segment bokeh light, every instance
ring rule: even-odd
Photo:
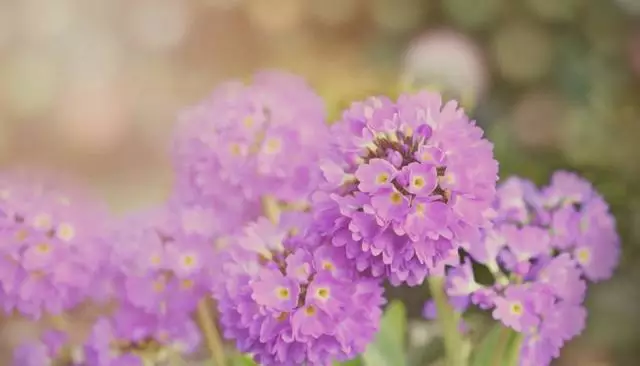
[[[549,148],[557,145],[561,138],[564,131],[563,125],[566,121],[567,115],[567,104],[559,94],[545,90],[531,92],[523,96],[515,105],[512,112],[512,129],[519,140],[523,145],[532,148]]]
[[[631,67],[636,76],[640,79],[640,30],[636,30],[630,37],[628,51],[629,49],[629,56]]]
[[[429,7],[429,2],[420,0],[371,0],[370,7],[372,17],[378,27],[393,32],[401,33],[413,30],[420,26],[427,16]]]
[[[487,87],[488,71],[485,64],[484,56],[480,48],[471,40],[463,34],[447,30],[429,31],[411,43],[406,54],[402,79],[407,88],[417,89],[427,87],[438,88],[451,93],[459,98],[477,100]]]
[[[132,3],[133,8],[129,14],[129,26],[133,39],[138,42],[140,46],[154,50],[165,50],[173,48],[180,44],[188,32],[191,21],[187,5],[185,0],[164,0],[159,2],[152,0],[134,0]]]
[[[507,80],[516,83],[528,83],[538,80],[547,74],[550,68],[552,60],[552,45],[551,38],[546,30],[532,23],[520,22],[513,22],[501,27],[495,34],[492,43],[492,48],[499,73]]]
[[[320,23],[329,26],[338,26],[346,23],[353,19],[359,9],[360,3],[356,0],[307,0],[310,14],[315,19]]]
[[[5,110],[17,120],[23,120],[41,116],[52,104],[55,97],[59,82],[59,71],[57,65],[48,58],[48,54],[33,50],[26,49],[9,55],[4,61],[0,60],[0,89],[0,93]]]
[[[496,21],[504,10],[505,0],[486,0],[482,1],[470,0],[443,0],[442,5],[444,12],[448,18],[457,25],[464,28],[473,30],[480,29],[489,25]]]
[[[297,0],[274,0],[270,1],[256,0],[245,0],[245,6],[250,22],[258,29],[270,33],[282,34],[284,32],[288,32],[300,26],[305,15],[304,2]]]
[[[581,5],[585,3],[583,0],[565,0],[561,1],[553,0],[525,0],[527,7],[539,17],[544,20],[557,22],[570,21],[574,19],[578,12]]]
[[[47,1],[31,0],[24,0],[19,2],[21,9],[18,15],[21,20],[21,30],[27,40],[37,42],[50,42],[66,35],[73,30],[74,26],[78,19],[77,8],[77,0],[51,0]]]

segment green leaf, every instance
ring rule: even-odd
[[[362,366],[363,364],[363,362],[359,357],[352,360],[347,361],[343,362],[334,362],[333,365],[336,366]]]
[[[373,343],[369,345],[362,357],[365,366],[386,366],[390,365],[403,366],[407,365],[405,349],[407,330],[407,323],[406,310],[401,301],[393,301],[387,308],[382,320],[380,329]]]
[[[232,366],[255,366],[257,365],[253,360],[252,358],[246,355],[244,355],[240,354],[233,357],[230,363],[231,365]]]
[[[471,366],[517,366],[521,339],[520,335],[509,328],[504,327],[499,324],[497,324],[486,334],[479,345],[475,349],[472,358]]]

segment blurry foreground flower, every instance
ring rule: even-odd
[[[359,271],[366,271],[375,277],[388,276],[394,286],[404,282],[410,285],[419,285],[432,270],[456,248],[458,242],[476,240],[480,234],[480,229],[489,225],[488,213],[495,193],[498,165],[493,158],[492,145],[483,138],[483,131],[468,118],[455,102],[443,103],[439,95],[427,92],[412,95],[402,95],[396,103],[384,97],[372,97],[362,102],[355,102],[334,126],[333,135],[336,140],[331,159],[322,165],[327,183],[314,197],[316,224],[349,259],[355,262]]]
[[[0,284],[2,306],[7,313],[15,310],[27,317],[39,318],[43,313],[58,314],[91,297],[105,295],[100,292],[103,287],[99,284],[104,256],[98,238],[103,233],[108,216],[106,207],[82,187],[77,186],[63,177],[47,173],[23,170],[14,170],[0,174],[0,231],[3,244],[0,250]]]
[[[225,337],[236,340],[238,349],[252,355],[260,365],[325,365],[334,360],[342,361],[350,359],[361,353],[372,339],[380,322],[383,288],[378,280],[360,277],[345,258],[335,254],[336,249],[323,243],[320,238],[310,233],[303,235],[291,235],[303,231],[283,220],[278,228],[263,219],[248,226],[244,234],[236,238],[224,251],[219,259],[222,264],[223,276],[215,291]]]

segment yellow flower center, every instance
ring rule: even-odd
[[[15,235],[15,239],[18,241],[24,241],[28,236],[28,231],[27,231],[24,229],[20,229]]]
[[[587,248],[581,248],[579,249],[578,249],[576,254],[578,262],[584,265],[585,264],[589,263],[591,258],[591,253],[589,249]]]
[[[190,279],[184,279],[186,280],[182,280],[181,285],[182,288],[185,289],[189,289],[193,288],[194,284],[194,281]]]
[[[274,138],[269,138],[266,143],[265,146],[265,152],[269,154],[274,154],[280,151],[282,146],[282,143],[280,139]]]
[[[424,152],[421,154],[421,158],[423,162],[428,162],[433,160],[433,155],[428,152]]]
[[[235,156],[239,156],[242,154],[242,150],[240,145],[236,143],[232,143],[229,147],[230,153]]]
[[[247,128],[249,128],[253,127],[254,123],[254,120],[252,116],[247,116],[243,119],[242,124]]]
[[[282,287],[281,287],[277,289],[277,296],[281,299],[289,299],[290,295],[290,293],[289,289]]]
[[[319,288],[316,292],[317,296],[323,299],[328,299],[329,297],[330,292],[328,288]]]
[[[426,211],[426,204],[422,203],[417,203],[415,207],[416,213],[423,216]]]
[[[36,246],[36,250],[40,253],[42,254],[46,254],[50,252],[51,250],[51,246],[47,243],[41,243]]]
[[[34,219],[33,223],[35,228],[42,229],[46,229],[50,228],[52,224],[52,220],[50,215],[46,214],[38,214]]]
[[[154,281],[153,286],[153,290],[158,293],[160,293],[164,291],[166,287],[165,284],[165,282],[161,279]]]
[[[161,264],[162,260],[160,255],[156,253],[157,254],[153,254],[150,259],[150,263],[155,266],[157,266]]]
[[[516,315],[521,315],[523,312],[523,307],[521,303],[513,303],[511,306],[511,312]]]
[[[424,187],[425,185],[425,181],[423,177],[418,176],[413,179],[412,183],[415,188],[420,189]]]
[[[402,203],[402,197],[401,193],[393,191],[390,195],[391,204],[398,205]]]
[[[56,230],[57,236],[58,238],[64,241],[68,241],[72,240],[75,236],[76,233],[74,227],[69,224],[64,223],[60,225],[59,224],[57,231]]]
[[[331,271],[335,268],[332,262],[327,261],[323,261],[322,266],[323,269],[326,270]]]
[[[305,314],[308,316],[314,316],[317,312],[317,311],[315,307],[311,305],[310,305],[305,308]]]
[[[386,173],[380,173],[376,178],[376,183],[379,184],[383,184],[387,183],[389,179],[389,175]]]
[[[184,267],[189,268],[193,267],[195,265],[196,261],[195,257],[192,255],[185,255],[182,260]]]

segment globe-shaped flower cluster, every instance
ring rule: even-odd
[[[243,234],[235,238],[219,257],[225,279],[216,286],[213,296],[217,299],[224,335],[228,338],[235,339],[239,350],[253,355],[260,365],[325,365],[334,360],[347,360],[364,351],[377,329],[384,300],[382,296],[383,290],[379,280],[361,277],[344,256],[336,255],[336,248],[323,242],[321,237],[302,229],[299,234],[294,234],[301,228],[290,221],[275,226],[264,218],[248,226]]]
[[[374,276],[388,276],[393,284],[406,283],[410,285],[420,284],[433,268],[457,246],[459,241],[473,240],[479,236],[480,229],[490,225],[488,214],[495,192],[498,164],[493,158],[492,145],[484,139],[482,130],[473,123],[453,101],[444,104],[438,94],[424,92],[414,95],[403,95],[395,102],[383,97],[372,97],[362,102],[354,103],[334,126],[333,135],[336,141],[331,159],[322,165],[327,182],[321,191],[314,195],[314,206],[320,230],[327,232],[335,246],[344,248],[346,256],[357,264],[358,269]]]
[[[95,293],[96,285],[101,276],[100,270],[103,266],[103,257],[99,240],[108,219],[106,207],[88,191],[62,176],[44,171],[22,169],[3,172],[0,176],[0,265],[0,296],[5,311],[10,312],[15,310],[27,317],[38,318],[44,313],[58,314],[99,293]]]
[[[214,256],[213,233],[207,222],[215,220],[212,211],[195,206],[184,206],[175,203],[133,215],[122,220],[106,238],[110,245],[110,260],[115,296],[120,303],[154,315],[175,317],[177,313],[186,317],[195,309],[198,301],[204,297],[211,285],[211,280],[214,275],[212,265]]]
[[[484,231],[481,240],[465,243],[463,246],[470,256],[462,264],[448,271],[448,294],[455,299],[466,298],[483,309],[491,309],[494,318],[523,335],[520,365],[548,365],[559,353],[564,343],[582,332],[585,326],[586,311],[582,304],[586,293],[586,279],[596,282],[610,277],[617,263],[619,254],[619,240],[615,230],[615,223],[605,202],[589,183],[575,174],[559,171],[553,175],[549,185],[539,189],[531,182],[518,178],[510,178],[499,187],[495,203],[494,227]],[[481,285],[476,282],[471,264],[472,260],[487,267],[494,277],[494,284],[490,286]]]
[[[215,90],[210,97],[184,112],[181,116],[177,126],[173,145],[174,163],[177,179],[176,196],[188,203],[208,204],[225,214],[220,219],[223,227],[239,227],[261,215],[260,198],[268,194],[286,202],[306,201],[310,192],[316,187],[321,175],[318,166],[319,158],[328,147],[328,129],[322,100],[297,76],[275,71],[265,71],[255,75],[251,84],[234,81],[224,83]]]

